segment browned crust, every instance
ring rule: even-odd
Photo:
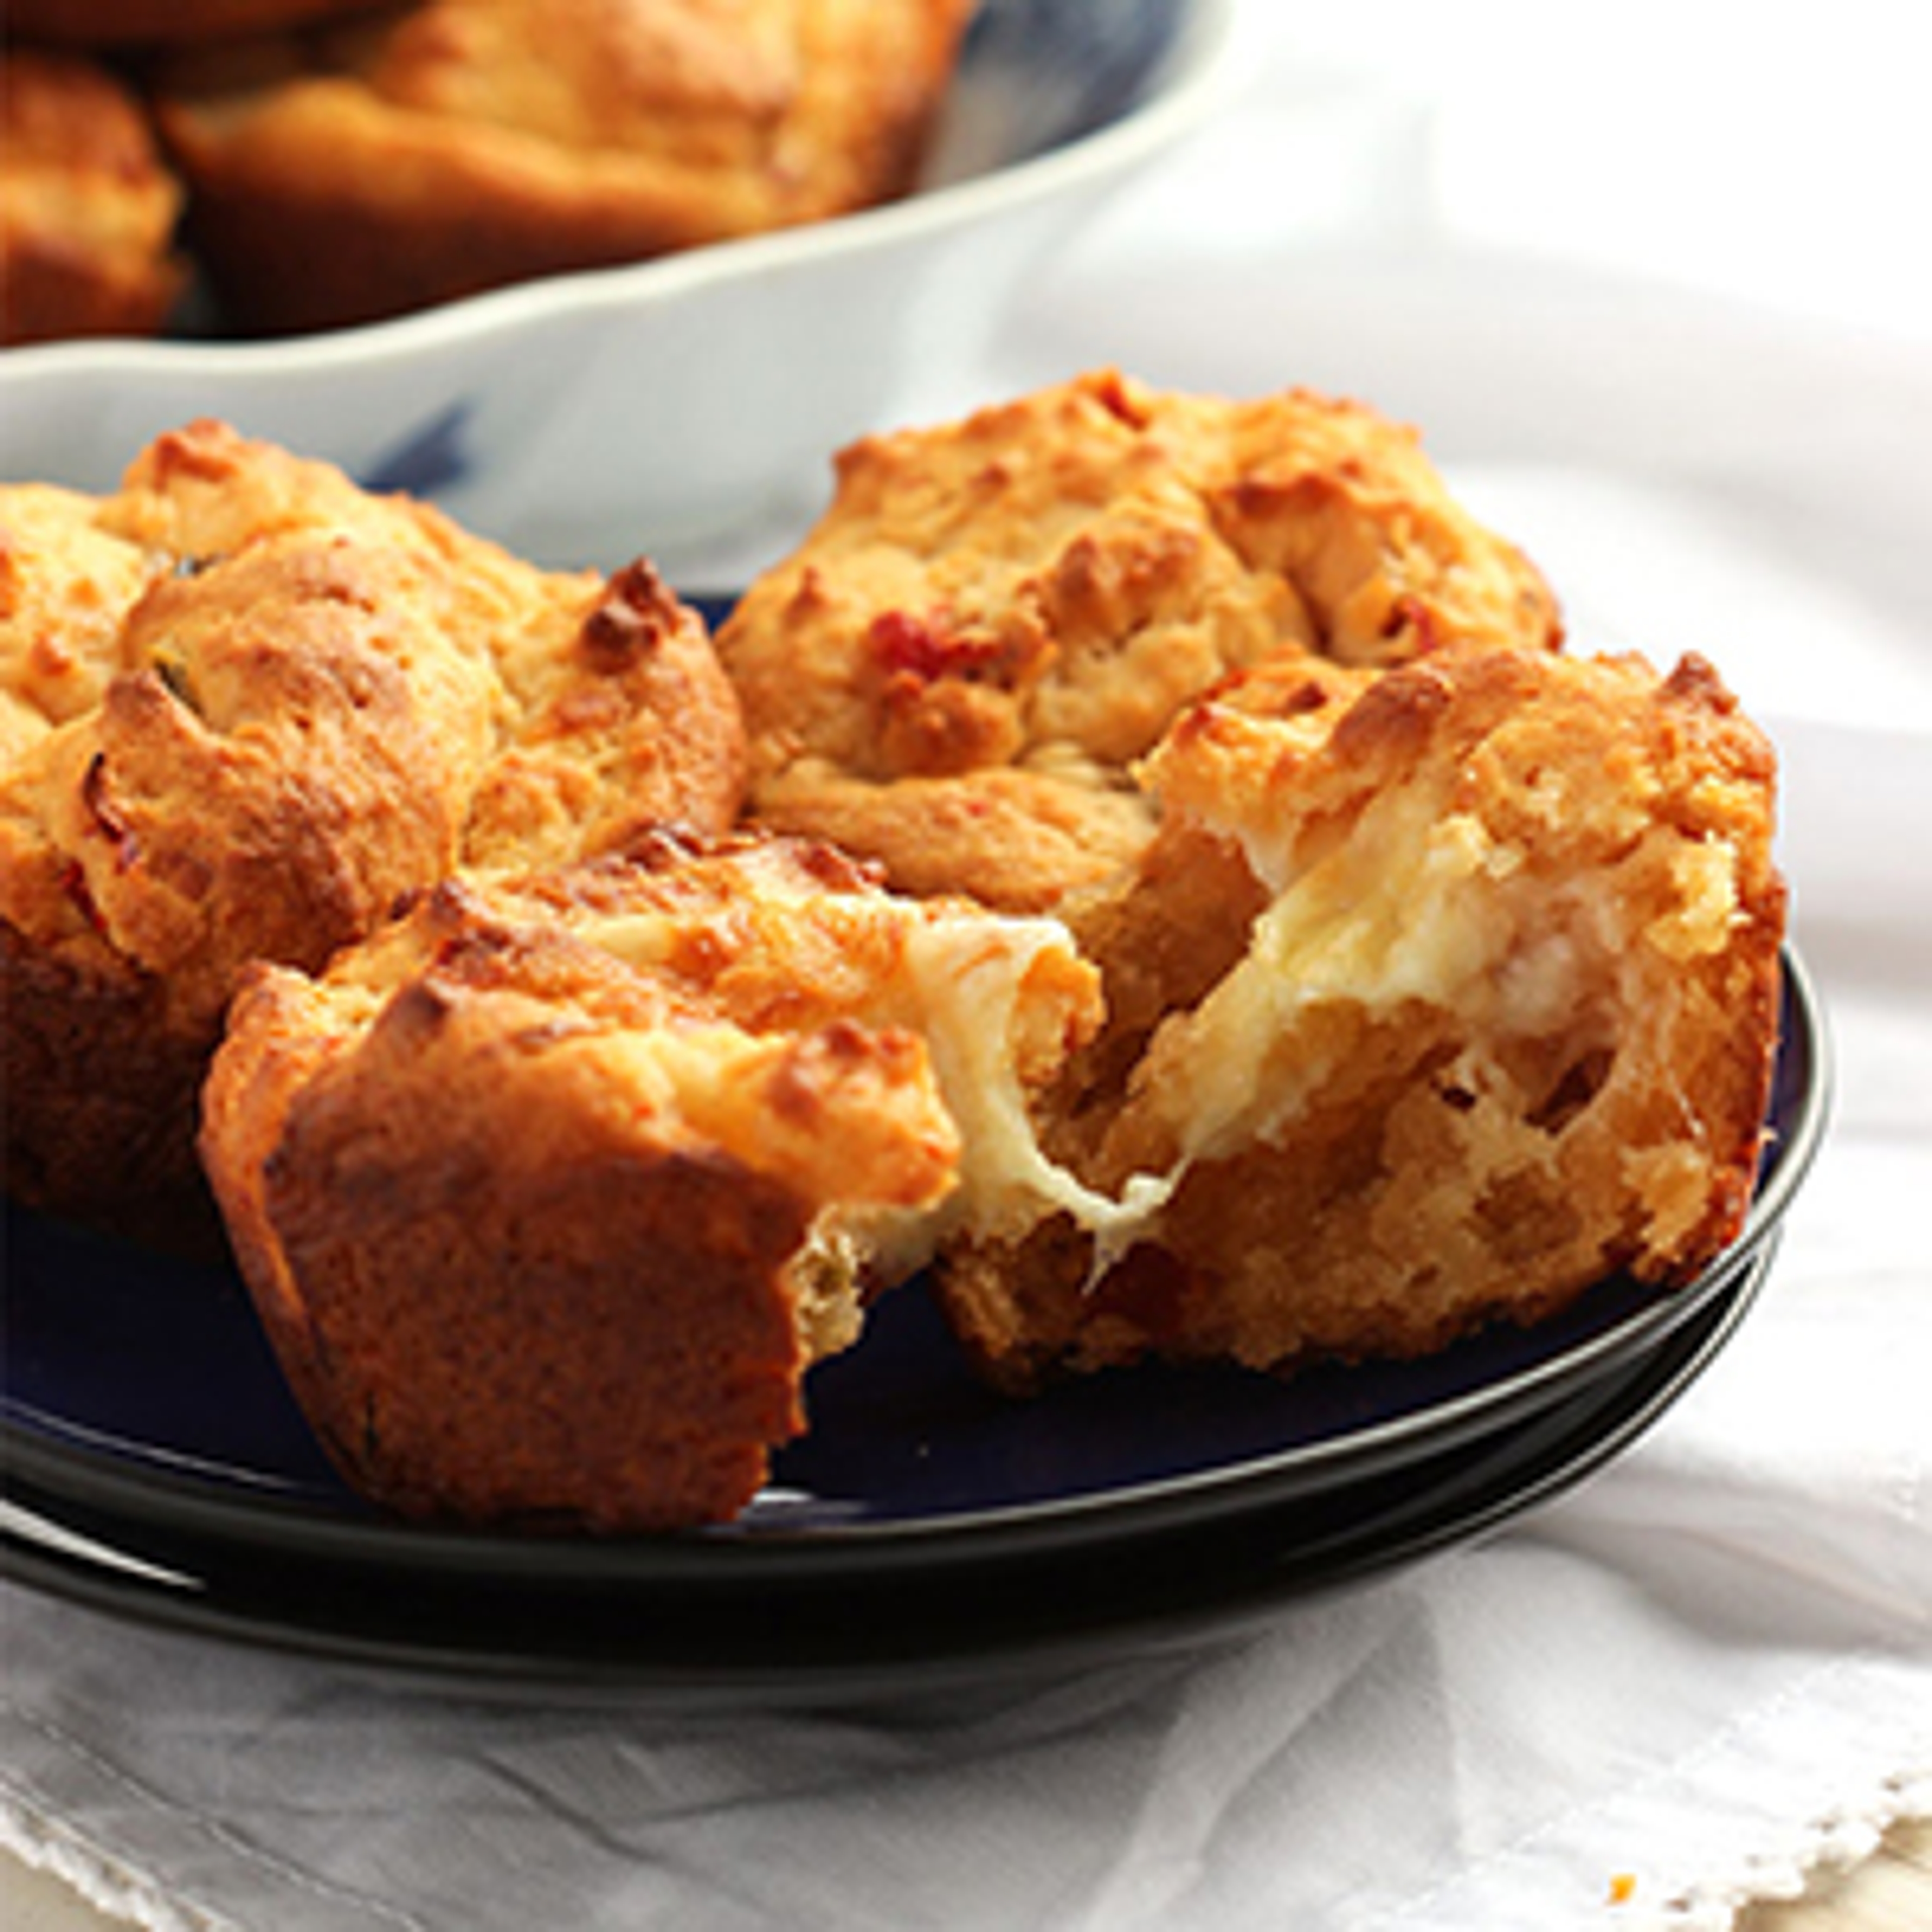
[[[305,1040],[286,979],[269,975],[245,992],[209,1090],[207,1158],[242,1265],[290,1384],[320,1438],[358,1490],[404,1514],[638,1529],[671,1527],[735,1514],[763,1481],[767,1449],[802,1426],[797,1386],[807,1359],[782,1269],[803,1241],[809,1208],[779,1186],[700,1151],[666,1151],[608,1112],[586,1108],[556,1055],[502,1049],[448,992],[397,1000],[388,1026],[415,1035],[407,1053]]]
[[[330,34],[252,44],[176,64],[160,76],[160,121],[194,193],[192,233],[230,313],[246,328],[273,332],[329,327],[400,313],[537,275],[616,264],[848,212],[906,191],[950,77],[967,9],[960,0],[764,0],[741,17],[685,0],[588,0],[484,6],[472,0],[432,0]]]
[[[214,1042],[210,1034],[184,1031],[172,1022],[166,988],[151,976],[60,958],[26,942],[11,923],[0,920],[0,982],[6,1003],[0,1034],[0,1130],[8,1192],[26,1202],[52,1204],[128,1237],[176,1250],[218,1252],[220,1232],[194,1150],[200,1087]]]
[[[172,244],[182,191],[163,159],[140,100],[114,74],[81,57],[8,46],[0,49],[0,344],[17,344],[106,334],[151,335],[158,331],[184,286],[187,272]]]

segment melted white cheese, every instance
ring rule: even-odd
[[[1143,1228],[1172,1190],[1166,1178],[1135,1176],[1117,1198],[1088,1188],[1040,1148],[1014,1060],[1016,1013],[1028,974],[1044,952],[1074,950],[1066,929],[1052,920],[1005,920],[991,927],[982,920],[941,920],[916,928],[907,948],[921,1028],[927,1036],[943,1096],[961,1132],[964,1148],[961,1187],[950,1218],[989,1232],[1019,1232],[1050,1212],[1063,1210],[1095,1235],[1098,1245],[1111,1255]]]
[[[1247,954],[1184,1022],[1186,1047],[1174,1063],[1187,1071],[1150,1098],[1173,1127],[1180,1169],[1275,1132],[1335,1070],[1313,1043],[1291,1069],[1273,1049],[1280,1040],[1301,1032],[1309,1010],[1337,999],[1358,1009],[1386,1012],[1412,998],[1453,1004],[1490,968],[1496,945],[1492,899],[1478,885],[1494,872],[1488,842],[1473,820],[1454,817],[1435,822],[1428,802],[1396,794],[1371,806],[1344,844],[1299,877],[1291,877],[1286,853],[1244,841],[1252,866],[1276,896],[1256,923]]]
[[[960,1184],[937,1210],[854,1207],[841,1214],[842,1227],[867,1253],[870,1272],[881,1280],[899,1280],[927,1264],[941,1241],[964,1224],[988,1234],[1016,1238],[1050,1214],[1062,1210],[1094,1234],[1102,1257],[1111,1258],[1144,1226],[1172,1190],[1166,1179],[1136,1176],[1116,1198],[1087,1187],[1040,1148],[1016,1061],[1020,1008],[1030,975],[1045,955],[1076,956],[1068,930],[1053,919],[941,916],[908,922],[904,981],[879,988],[876,1000],[852,1016],[865,1024],[907,1026],[925,1038],[943,1100],[962,1136]],[[601,918],[590,931],[600,946],[642,970],[668,964],[691,925],[688,917],[650,912]],[[666,1079],[698,1086],[714,1074],[721,1040],[698,1028],[676,1046],[658,1040],[638,1056],[640,1084],[647,1092]]]

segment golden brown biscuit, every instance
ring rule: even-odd
[[[613,848],[662,819],[720,828],[736,816],[742,756],[736,707],[699,622],[639,563],[612,578],[542,572],[464,532],[426,506],[364,495],[339,472],[204,423],[160,439],[136,460],[120,492],[98,500],[29,485],[0,489],[0,691],[10,758],[0,772],[0,967],[7,1187],[34,1204],[163,1231],[194,1194],[194,1097],[237,975],[256,957],[318,966],[334,947],[371,930],[399,896],[464,865],[533,864]]]
[[[1738,1232],[1754,1182],[1774,1041],[1784,890],[1772,860],[1772,754],[1706,665],[1688,659],[1663,680],[1640,662],[1460,647],[1373,676],[1330,670],[1304,680],[1284,666],[1185,713],[1149,764],[1165,818],[1134,881],[1073,922],[1106,974],[1111,1023],[1050,1112],[1046,1146],[1097,1192],[1141,1202],[1140,1224],[1109,1229],[1101,1247],[1069,1216],[1048,1218],[1019,1243],[961,1238],[943,1292],[960,1333],[997,1380],[1024,1388],[1058,1367],[1093,1368],[1150,1354],[1282,1368],[1313,1356],[1411,1355],[1438,1348],[1486,1319],[1536,1320],[1616,1271],[1666,1284],[1686,1281]]]
[[[276,332],[326,328],[398,314],[536,276],[615,264],[836,215],[907,190],[953,69],[966,0],[425,0],[333,30],[220,48],[169,66],[157,80],[161,124],[194,191],[192,234],[228,314],[244,330]]]
[[[746,708],[754,809],[770,822],[875,856],[904,890],[964,891],[1005,908],[1042,908],[1107,876],[1144,844],[1152,818],[1130,774],[1184,704],[1226,674],[1283,652],[1384,665],[1468,638],[1554,648],[1561,638],[1552,599],[1532,566],[1456,506],[1410,432],[1360,406],[1295,391],[1246,404],[1163,393],[1102,371],[944,427],[866,439],[839,456],[835,501],[796,553],[754,582],[717,640]]]
[[[0,46],[0,344],[18,344],[89,335],[150,335],[158,331],[184,284],[185,269],[174,248],[174,232],[182,197],[178,182],[164,164],[145,112],[134,94],[110,71],[80,56]]]
[[[983,1052],[1012,1082],[1042,1083],[1096,1020],[1095,975],[1045,922],[1000,921],[976,909],[893,899],[836,853],[747,838],[708,844],[658,836],[631,854],[524,879],[446,884],[316,980],[284,968],[258,968],[245,982],[208,1083],[202,1149],[246,1276],[299,1402],[345,1474],[366,1495],[408,1514],[656,1529],[730,1516],[764,1480],[766,1452],[804,1426],[802,1378],[811,1363],[855,1339],[862,1299],[919,1264],[956,1194],[994,1215],[1007,1178],[958,1129],[986,1104],[971,1075]]]

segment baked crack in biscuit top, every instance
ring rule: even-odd
[[[858,1334],[862,1300],[915,1270],[957,1217],[1016,1228],[1041,1211],[1029,1198],[1043,1174],[1027,1108],[1098,1022],[1097,977],[1052,921],[999,920],[974,907],[895,899],[837,853],[748,836],[710,844],[658,834],[628,854],[535,876],[446,883],[320,977],[262,966],[246,980],[208,1084],[202,1148],[245,1275],[302,1408],[352,1482],[375,1500],[410,1514],[628,1529],[674,1527],[733,1515],[765,1480],[768,1450],[802,1427],[805,1370]]]
[[[737,814],[743,748],[736,704],[699,622],[640,562],[611,577],[542,572],[465,533],[426,506],[367,495],[333,470],[202,423],[160,439],[136,460],[121,491],[98,499],[30,484],[0,489],[0,970],[4,972],[6,1186],[30,1202],[140,1230],[193,1210],[194,1096],[238,974],[257,957],[313,966],[386,917],[398,896],[464,866],[541,864],[615,847],[661,820],[722,829]]]
[[[1754,1184],[1774,1050],[1784,892],[1772,860],[1772,754],[1707,666],[1689,658],[1661,680],[1642,662],[1460,647],[1377,675],[1274,665],[1183,714],[1144,772],[1164,811],[1161,832],[1132,878],[1072,920],[1106,976],[1111,1018],[1047,1112],[1046,1147],[1100,1195],[1142,1192],[1139,1225],[1094,1232],[1062,1214],[1016,1242],[962,1235],[946,1261],[944,1293],[957,1329],[996,1380],[1024,1388],[1053,1372],[1159,1356],[1283,1368],[1311,1357],[1408,1356],[1436,1349],[1492,1318],[1535,1321],[1618,1270],[1663,1284],[1687,1281],[1738,1232]]]
[[[1457,506],[1410,431],[1360,406],[1298,390],[1248,403],[1166,394],[1102,371],[944,427],[867,438],[840,454],[833,502],[795,554],[754,581],[717,640],[746,710],[755,811],[778,826],[830,838],[884,863],[894,884],[911,891],[963,891],[1006,908],[1041,909],[1104,877],[1141,848],[1153,818],[1130,774],[1185,704],[1226,675],[1282,653],[1384,667],[1472,637],[1546,649],[1561,641],[1553,600],[1532,566]]]
[[[968,8],[966,0],[424,0],[332,27],[197,52],[165,65],[156,78],[161,125],[193,191],[192,238],[230,316],[244,329],[274,332],[331,327],[397,314],[531,277],[620,263],[838,215],[908,191],[950,80]]]

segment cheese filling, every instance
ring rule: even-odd
[[[1195,1010],[1169,1020],[1141,1070],[1135,1100],[1166,1154],[1162,1171],[1132,1173],[1114,1192],[1095,1188],[1046,1155],[1029,1112],[1022,1048],[1028,1026],[1067,1012],[1052,982],[1078,958],[1071,935],[1058,920],[931,913],[905,922],[902,971],[862,994],[850,1017],[865,1025],[908,1027],[924,1038],[941,1099],[961,1141],[957,1184],[937,1203],[854,1198],[835,1160],[812,1179],[833,1201],[822,1237],[862,1256],[867,1276],[884,1283],[915,1274],[959,1229],[1012,1240],[1052,1214],[1064,1214],[1094,1238],[1093,1280],[1152,1230],[1189,1169],[1276,1138],[1336,1076],[1360,1030],[1322,1023],[1324,1006],[1374,1018],[1420,1001],[1497,1032],[1534,1038],[1571,1025],[1601,963],[1617,956],[1616,910],[1606,891],[1530,881],[1520,848],[1495,840],[1473,814],[1442,813],[1428,795],[1395,792],[1370,802],[1339,844],[1299,869],[1288,836],[1271,827],[1210,826],[1234,838],[1272,900],[1256,921],[1245,955]],[[1733,916],[1732,854],[1718,844],[1685,861],[1698,915],[1649,936],[1667,950],[1700,950]],[[689,917],[647,913],[600,920],[598,943],[644,970],[673,959]],[[722,1063],[718,1040],[658,1044],[646,1077],[700,1090]],[[815,1167],[808,1151],[793,1149],[791,1160]]]
[[[999,1232],[1021,1231],[1051,1211],[1064,1211],[1094,1234],[1097,1244],[1111,1256],[1138,1234],[1171,1191],[1171,1181],[1150,1175],[1133,1176],[1118,1198],[1088,1188],[1041,1150],[1012,1048],[1017,1011],[1029,974],[1050,950],[1072,951],[1071,938],[1057,920],[1008,919],[990,930],[983,922],[941,920],[916,929],[907,949],[922,1027],[928,1040],[943,1095],[961,1131],[964,1147],[961,1186],[948,1210],[949,1222]]]
[[[1489,971],[1497,953],[1494,900],[1478,887],[1498,869],[1498,857],[1474,820],[1455,816],[1436,822],[1428,801],[1394,794],[1369,806],[1354,833],[1328,857],[1292,880],[1282,854],[1246,844],[1250,866],[1276,895],[1256,923],[1246,956],[1183,1023],[1186,1046],[1148,1100],[1172,1126],[1179,1154],[1170,1185],[1187,1166],[1276,1132],[1336,1070],[1319,1030],[1305,1024],[1312,1010],[1334,1000],[1366,1011],[1390,1011],[1409,999],[1458,1005]],[[1305,1035],[1308,1049],[1287,1067],[1275,1046],[1289,1035]]]
[[[1064,1211],[1094,1234],[1105,1257],[1117,1255],[1166,1198],[1170,1184],[1155,1176],[1135,1177],[1116,1198],[1089,1188],[1042,1151],[1028,1106],[1018,1050],[1029,995],[1058,1004],[1058,994],[1031,987],[1034,974],[1062,970],[1078,956],[1070,934],[1054,919],[940,915],[910,919],[904,932],[904,974],[879,988],[850,1016],[864,1025],[907,1027],[925,1039],[941,1098],[958,1130],[962,1147],[958,1185],[936,1206],[847,1201],[821,1238],[854,1246],[866,1256],[867,1274],[883,1283],[904,1278],[928,1264],[941,1243],[962,1226],[1006,1237],[1017,1236],[1051,1213]],[[680,1044],[660,1038],[638,1058],[640,1088],[647,1091],[669,1076],[702,1114],[701,1095],[721,1065],[742,1055],[749,1044],[742,1035],[728,1053],[720,1037],[685,1037]],[[688,914],[629,912],[600,919],[591,930],[597,944],[642,970],[670,964],[691,928]],[[818,1177],[835,1194],[836,1176]]]

